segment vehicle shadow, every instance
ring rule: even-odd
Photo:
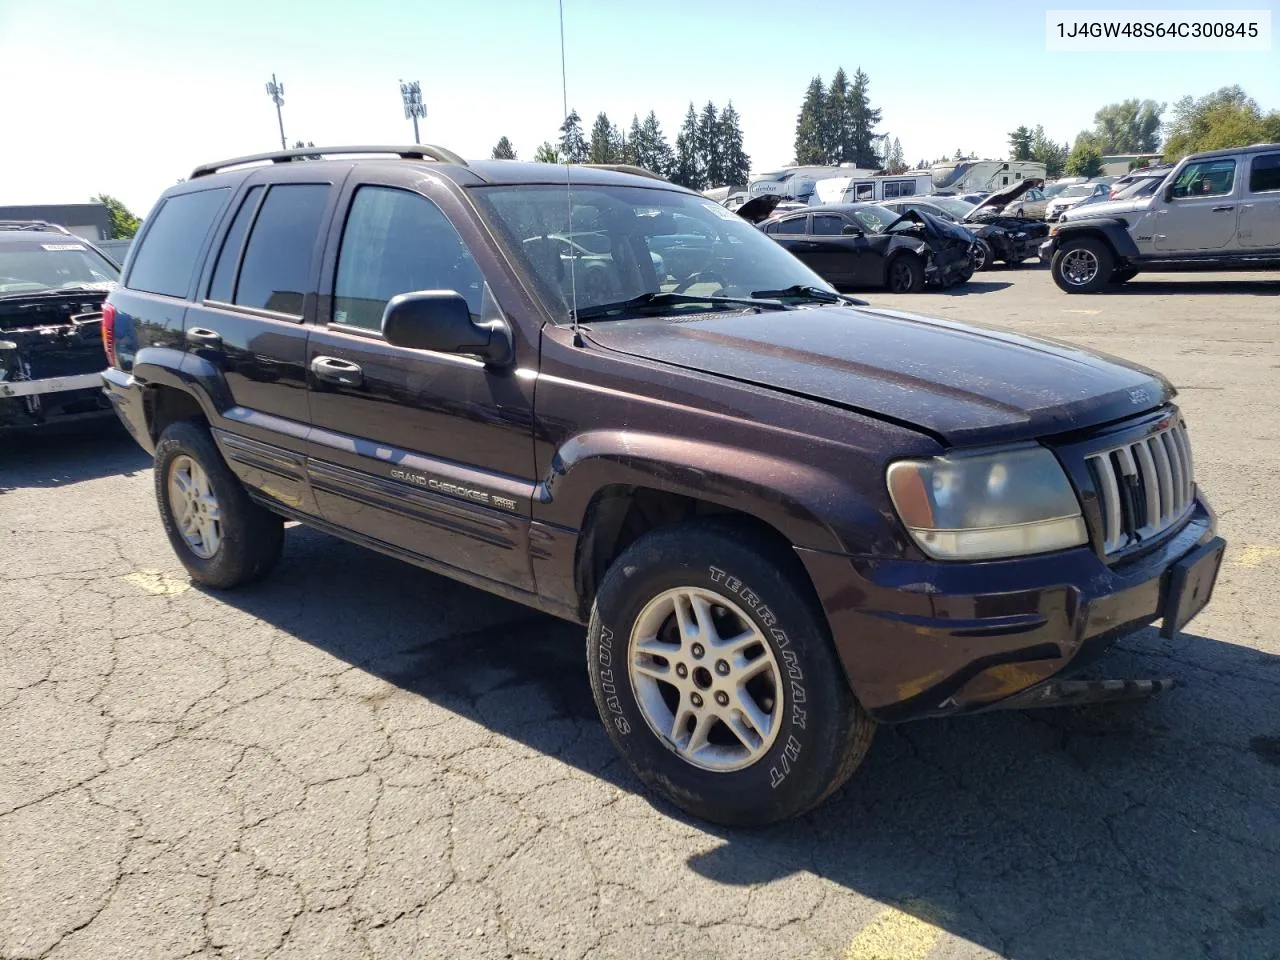
[[[0,442],[0,494],[20,488],[49,488],[114,475],[128,475],[149,468],[152,461],[115,418],[111,417],[66,427],[47,433],[17,433],[6,436]]]
[[[953,297],[996,292],[1011,287],[1012,283],[1003,281],[971,280],[965,283],[938,290],[930,290],[929,292],[941,295]]]
[[[1117,957],[1275,957],[1280,931],[1280,657],[1192,634],[1168,643],[1149,630],[1127,639],[1100,662],[1099,669],[1118,677],[1173,677],[1180,686],[1149,702],[1101,707],[1003,713],[882,728],[864,766],[840,793],[804,818],[760,830],[731,830],[700,823],[646,794],[654,807],[719,839],[716,848],[688,859],[688,869],[724,884],[748,887],[807,871],[1002,955],[1027,960],[1112,960]],[[643,789],[616,757],[596,716],[583,659],[583,629],[298,527],[289,531],[285,562],[264,584],[216,596],[311,645],[493,731],[634,793]],[[424,640],[433,624],[468,620],[481,625]]]
[[[1280,280],[1262,280],[1250,279],[1228,280],[1221,279],[1196,280],[1193,273],[1181,275],[1186,279],[1170,280],[1144,280],[1140,275],[1122,285],[1109,287],[1106,292],[1112,295],[1221,295],[1228,294],[1262,296],[1280,296]]]

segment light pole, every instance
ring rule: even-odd
[[[284,133],[281,108],[284,102],[284,88],[283,83],[277,81],[274,72],[271,81],[266,84],[266,91],[276,106],[282,150],[288,149]]]
[[[405,118],[413,120],[414,138],[415,144],[420,144],[418,119],[426,117],[426,107],[422,100],[420,85],[418,81],[407,83],[400,80],[400,90],[404,106]]]

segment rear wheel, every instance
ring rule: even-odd
[[[154,469],[156,493],[164,528],[178,557],[194,581],[215,588],[231,588],[263,576],[278,562],[283,546],[283,519],[252,501],[219,452],[206,426],[195,421],[183,420],[169,424],[157,442]]]
[[[1104,242],[1094,237],[1082,237],[1068,241],[1054,254],[1051,264],[1051,273],[1056,284],[1067,293],[1092,293],[1103,289],[1107,284],[1114,270],[1114,257]]]
[[[886,286],[892,293],[917,293],[922,291],[925,285],[924,270],[923,265],[918,258],[910,254],[901,254],[890,261],[886,270]]]
[[[609,568],[594,603],[588,633],[588,667],[597,707],[614,745],[644,784],[695,816],[725,825],[759,825],[798,815],[821,802],[848,779],[869,748],[875,724],[859,707],[847,684],[821,612],[791,558],[749,531],[722,523],[703,521],[657,529],[636,540]]]

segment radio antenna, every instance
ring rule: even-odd
[[[567,209],[568,218],[569,266],[571,293],[571,326],[573,333],[573,342],[576,347],[585,346],[579,327],[576,294],[576,273],[575,268],[576,258],[571,244],[573,231],[572,221],[573,215],[573,207],[571,177],[571,158],[565,157]],[[560,47],[562,67],[562,98],[563,117],[566,122],[569,115],[567,92],[567,73],[565,51],[563,0],[558,0],[560,35]]]

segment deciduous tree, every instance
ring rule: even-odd
[[[91,197],[92,201],[106,206],[111,226],[111,239],[126,239],[134,237],[141,224],[141,219],[137,217],[118,199],[106,193]]]

